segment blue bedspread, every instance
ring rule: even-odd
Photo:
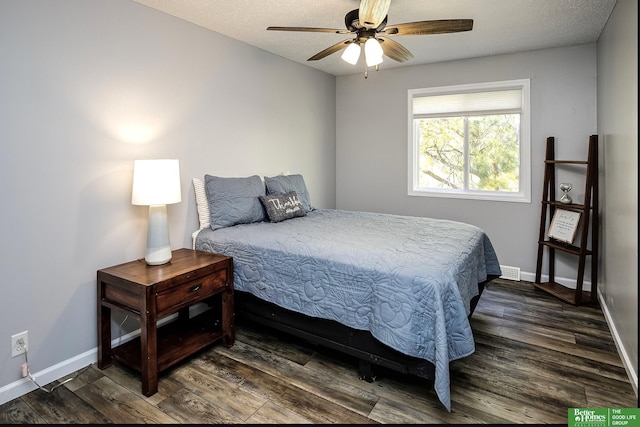
[[[471,299],[479,293],[478,284],[492,275],[501,275],[498,260],[490,240],[482,230],[472,225],[446,220],[360,212],[321,209],[310,212],[307,216],[276,223],[263,222],[239,225],[216,230],[204,229],[196,236],[196,249],[230,255],[234,260],[234,284],[236,289],[248,292],[282,307],[311,316],[334,320],[356,329],[367,330],[380,341],[403,353],[428,360],[436,366],[434,389],[443,404],[450,411],[449,362],[472,354],[476,350],[468,318]]]

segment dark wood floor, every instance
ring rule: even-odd
[[[599,308],[574,307],[533,288],[529,282],[514,282],[498,279],[487,287],[471,319],[477,350],[472,356],[450,363],[452,411],[448,413],[439,402],[432,388],[421,379],[379,370],[379,379],[371,384],[358,379],[355,361],[291,338],[254,327],[238,324],[236,344],[229,349],[217,344],[160,375],[159,393],[149,397],[142,396],[138,374],[116,365],[101,371],[94,364],[84,369],[71,381],[49,393],[37,390],[0,406],[0,424],[25,423],[185,423],[194,424],[217,423],[279,424],[294,423],[329,423],[352,424],[381,423],[461,424],[466,423],[514,424],[527,423],[567,424],[567,410],[571,407],[585,408],[602,407],[612,408],[637,407],[638,402]]]

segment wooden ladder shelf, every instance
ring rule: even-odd
[[[598,225],[598,135],[591,135],[589,139],[587,160],[555,160],[555,137],[547,137],[544,177],[544,184],[542,200],[536,271],[534,286],[574,305],[597,304]],[[556,199],[556,167],[564,165],[586,165],[584,204],[566,204]],[[577,256],[577,277],[575,290],[555,282],[555,262],[556,250]],[[548,237],[548,230],[552,225],[557,229],[566,231],[568,236],[579,231],[577,246],[573,244],[573,237],[564,239],[554,234],[555,237]],[[587,256],[591,256],[591,291],[583,291],[584,274]],[[545,247],[548,255],[548,282],[542,282],[542,264]],[[560,224],[558,218],[555,213],[563,214],[561,218],[570,218],[566,223]],[[577,223],[571,223],[577,217]],[[589,234],[592,240],[589,245]]]

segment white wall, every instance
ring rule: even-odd
[[[638,147],[638,5],[636,0],[618,0],[614,10],[598,43],[598,130],[603,142],[603,184],[602,253],[601,292],[614,326],[613,331],[618,337],[622,345],[629,371],[637,393],[638,369]]]
[[[335,208],[335,78],[127,0],[1,0],[0,5],[0,188],[3,203],[0,212],[0,264],[2,297],[0,301],[0,404],[3,386],[19,381],[23,357],[10,358],[10,335],[29,330],[31,372],[36,373],[97,347],[96,318],[96,273],[98,269],[144,256],[147,208],[130,204],[133,160],[168,157],[180,159],[183,201],[168,208],[173,248],[191,247],[191,232],[198,227],[191,178],[207,173],[224,176],[274,175],[286,170],[304,174],[314,206]]]
[[[546,137],[556,136],[556,158],[586,160],[588,137],[596,132],[596,44],[576,46],[385,70],[370,73],[366,81],[361,74],[337,77],[337,167],[337,185],[336,202],[339,209],[371,211],[452,219],[474,224],[484,229],[492,240],[501,264],[520,268],[531,277],[535,272],[540,216]],[[408,134],[407,93],[409,89],[504,80],[531,79],[532,203],[519,203],[407,196]],[[575,280],[576,256],[558,257],[557,276]],[[571,194],[578,201],[584,197],[584,183],[580,183]],[[590,270],[588,265],[584,280],[590,280]]]

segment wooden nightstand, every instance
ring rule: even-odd
[[[232,347],[235,337],[234,322],[233,263],[231,257],[187,249],[179,249],[172,252],[172,259],[168,264],[153,266],[147,265],[143,259],[102,269],[97,271],[98,301],[98,368],[103,369],[111,365],[113,358],[141,372],[142,393],[149,397],[158,391],[158,373],[164,370],[216,341],[221,340],[223,345]],[[140,320],[140,337],[111,348],[111,312],[113,308]],[[209,303],[210,309],[190,318],[189,307],[200,302]],[[157,328],[157,320],[178,312],[177,319]]]

